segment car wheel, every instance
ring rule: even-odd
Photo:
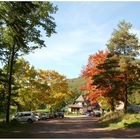
[[[28,123],[33,123],[32,119],[28,119]]]

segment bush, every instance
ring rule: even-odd
[[[109,113],[105,115],[102,117],[101,116],[100,122],[101,126],[112,128],[117,128],[132,127],[140,127],[140,114],[132,114],[128,113],[124,114],[123,112],[113,112]]]
[[[110,112],[103,115],[99,120],[100,121],[105,122],[103,121],[107,121],[114,120],[120,118],[124,115],[124,112],[122,111],[118,111],[116,112]]]

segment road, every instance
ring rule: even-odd
[[[111,130],[103,128],[98,127],[97,119],[96,118],[86,117],[72,117],[68,118],[69,117],[62,119],[49,120],[36,122],[32,124],[27,124],[27,126],[21,131],[15,131],[8,134],[4,137],[15,138],[140,138],[140,130],[139,128],[123,129],[119,129]]]

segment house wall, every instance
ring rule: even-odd
[[[71,108],[68,108],[68,112],[71,112]]]

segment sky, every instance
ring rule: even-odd
[[[49,39],[45,37],[44,31],[42,31],[43,38],[47,47],[40,49],[36,50],[28,55],[24,56],[25,59],[30,62],[31,65],[35,66],[36,69],[49,69],[54,70],[64,75],[69,79],[79,77],[81,72],[82,68],[87,64],[89,55],[95,53],[99,50],[106,50],[106,44],[110,37],[114,29],[116,28],[119,21],[124,20],[130,22],[133,26],[132,32],[137,34],[138,38],[140,35],[140,21],[139,23],[140,15],[140,2],[101,2],[103,1],[97,2],[92,1],[90,2],[83,1],[81,2],[66,2],[58,1],[53,4],[58,6],[58,11],[53,16],[57,25],[56,30],[57,33],[52,35]]]

